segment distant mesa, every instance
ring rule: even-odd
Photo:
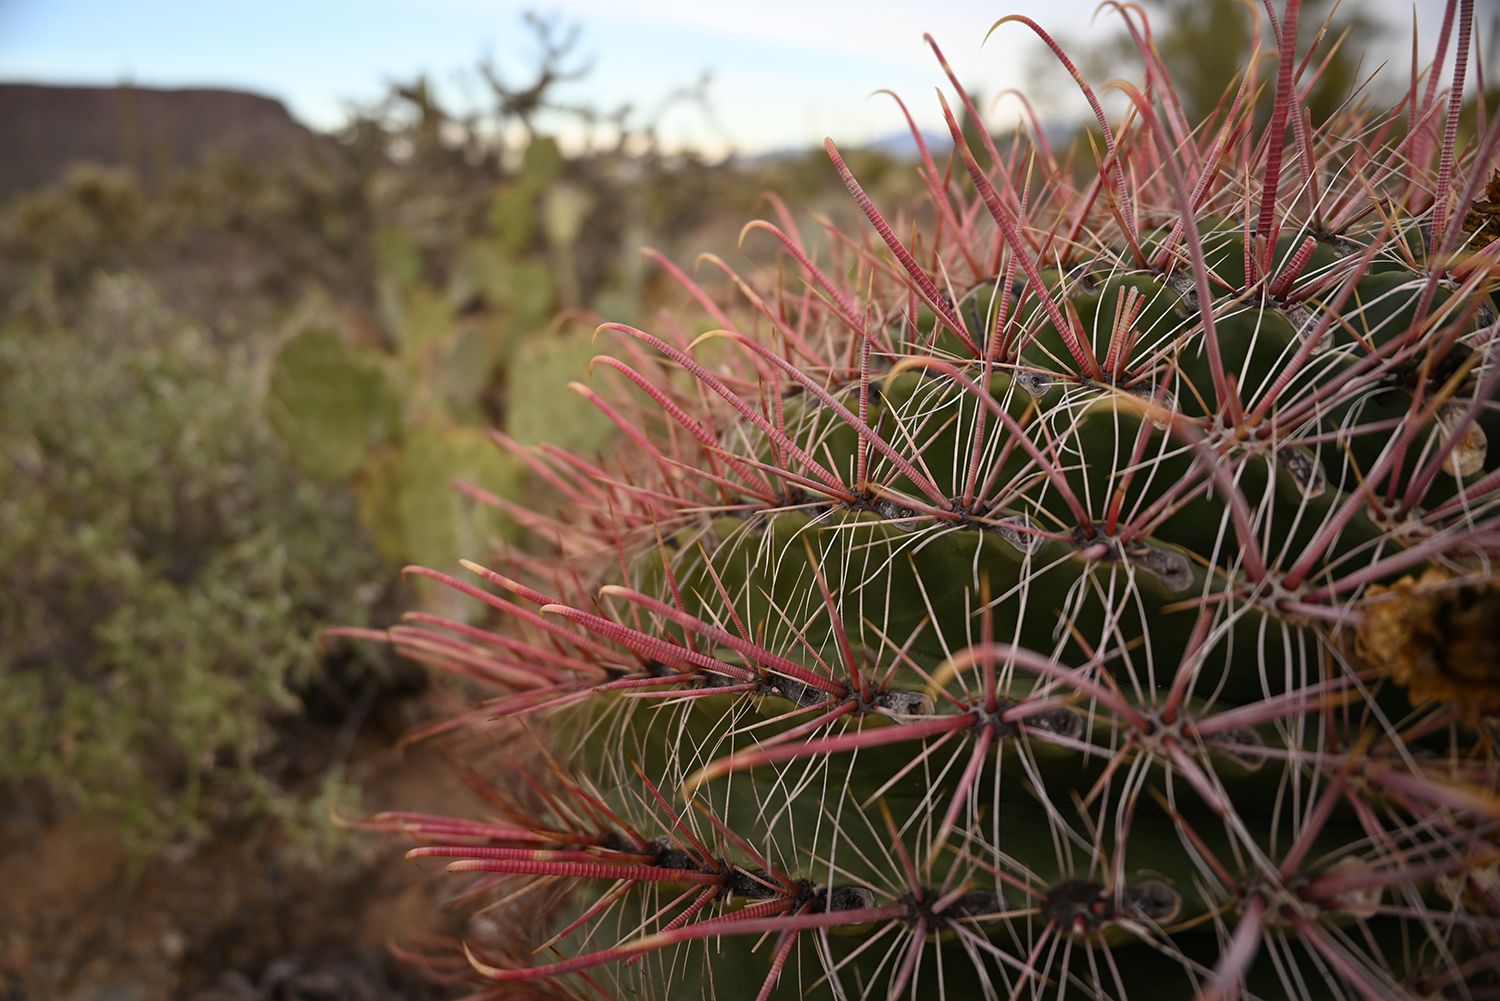
[[[45,186],[61,177],[71,165],[86,162],[133,169],[149,184],[157,183],[215,153],[255,160],[279,159],[306,149],[315,134],[292,119],[280,101],[247,92],[218,89],[155,89],[131,86],[87,87],[0,83],[0,176],[0,197]]]

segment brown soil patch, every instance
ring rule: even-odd
[[[420,933],[459,934],[462,920],[440,908],[441,867],[416,868],[400,861],[406,845],[393,839],[356,836],[355,857],[318,871],[293,860],[284,839],[250,830],[223,830],[199,845],[174,849],[135,868],[108,821],[76,815],[39,820],[15,814],[0,817],[0,1001],[151,1001],[158,998],[188,1001],[381,1001],[448,996],[387,952],[387,942]],[[398,758],[385,739],[370,737],[355,744],[348,775],[365,788],[364,808],[473,813],[479,805],[439,753],[419,747]]]

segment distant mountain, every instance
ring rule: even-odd
[[[178,169],[192,166],[209,153],[225,153],[258,160],[278,158],[306,148],[314,133],[295,121],[279,101],[252,93],[218,89],[158,89],[124,86],[107,88],[0,83],[0,176],[0,197],[49,184],[74,163],[86,162],[134,168],[149,184]]]
[[[900,160],[916,160],[920,156],[917,144],[910,131],[903,131],[872,142],[866,148]],[[1058,151],[1070,142],[1081,124],[1075,119],[1058,119],[1043,122],[1041,127],[1049,144]],[[924,130],[923,139],[934,159],[945,158],[952,150],[953,144],[950,133]]]
[[[859,148],[881,153],[896,160],[917,161],[920,156],[916,142],[909,131],[903,131],[876,140]],[[806,146],[789,146],[751,155],[742,155],[738,158],[745,163],[800,159],[814,152],[822,156],[822,144],[810,144]],[[923,137],[934,157],[946,156],[952,147],[951,138],[944,133],[924,132]]]
[[[897,160],[914,161],[920,159],[920,152],[916,140],[908,129],[876,140],[864,147],[870,151],[883,154]],[[933,158],[946,157],[953,147],[951,135],[941,132],[924,130],[921,136]]]
[[[916,162],[921,156],[916,140],[908,129],[871,141],[861,148],[883,154],[896,160]],[[1071,141],[1079,126],[1076,120],[1057,120],[1042,123],[1046,138],[1055,149],[1059,150]],[[935,160],[942,161],[952,152],[953,142],[949,133],[932,130],[923,130],[922,137]],[[805,157],[817,147],[787,147],[744,158],[747,163]]]

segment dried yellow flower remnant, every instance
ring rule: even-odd
[[[1444,468],[1451,476],[1468,478],[1483,470],[1487,452],[1487,437],[1478,422],[1471,422],[1444,461]],[[1440,409],[1437,416],[1437,423],[1442,442],[1446,444],[1452,433],[1462,419],[1465,407],[1449,404]]]
[[[1487,579],[1465,581],[1437,568],[1429,568],[1418,579],[1408,575],[1390,586],[1374,585],[1368,590],[1356,636],[1356,652],[1367,664],[1406,687],[1413,706],[1434,700],[1456,704],[1467,722],[1473,722],[1480,714],[1500,711],[1500,582]]]

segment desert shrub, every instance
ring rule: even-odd
[[[268,745],[270,716],[298,709],[292,686],[306,683],[319,666],[313,636],[323,623],[364,619],[389,573],[358,531],[349,492],[300,477],[260,418],[254,358],[243,344],[220,344],[162,310],[148,284],[130,275],[97,275],[77,326],[43,333],[14,324],[0,331],[0,778],[40,779],[89,807],[118,813],[138,845],[189,832],[209,818],[260,806],[279,792],[256,775],[256,757]]]

